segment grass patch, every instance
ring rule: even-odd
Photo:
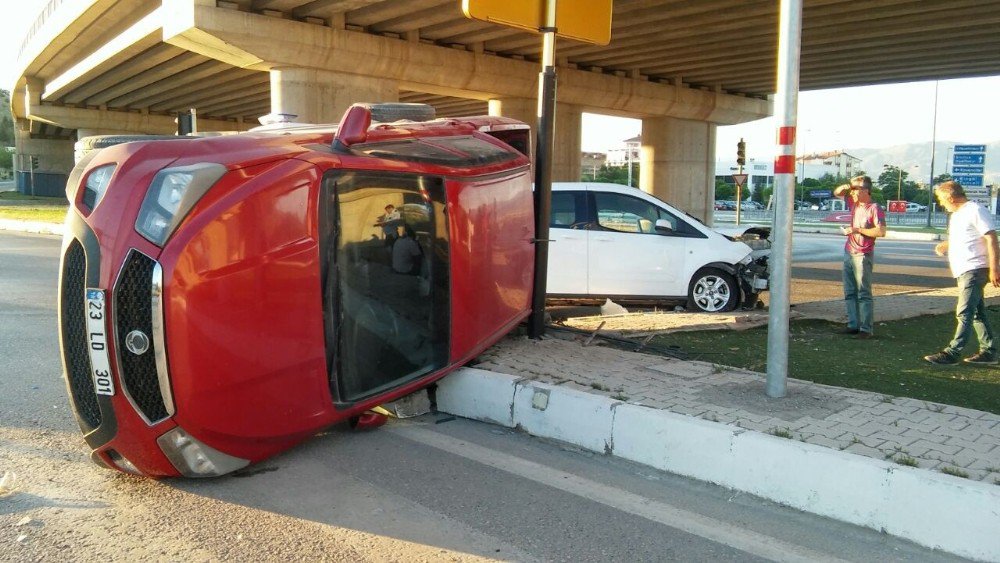
[[[28,221],[36,221],[52,223],[62,223],[65,218],[67,210],[66,204],[60,207],[54,206],[22,206],[0,206],[0,219]]]
[[[968,478],[969,474],[966,472],[960,469],[948,466],[944,466],[940,471],[946,474],[962,478]]]
[[[36,202],[40,205],[67,206],[66,198],[62,196],[50,197],[52,196],[36,196],[23,194],[17,191],[5,191],[0,193],[0,202],[6,201],[27,202]]]
[[[789,325],[788,377],[829,385],[880,393],[887,403],[893,397],[906,397],[981,410],[1000,414],[1000,371],[994,366],[979,367],[962,364],[951,366],[936,366],[923,361],[923,356],[941,350],[953,335],[955,321],[952,313],[877,323],[875,340],[861,341],[833,333],[840,325],[820,320],[798,320]],[[700,331],[665,334],[654,337],[650,344],[656,347],[678,346],[690,359],[766,372],[767,329],[762,327],[739,331]],[[1000,306],[988,307],[988,316],[995,331],[1000,329]],[[974,341],[964,353],[968,356],[976,351]]]
[[[916,459],[910,456],[906,455],[899,455],[893,458],[893,460],[895,463],[906,466],[914,467],[918,467],[918,463]]]
[[[768,432],[774,436],[788,439],[792,439],[793,436],[789,429],[785,428],[773,428]]]

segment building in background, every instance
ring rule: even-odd
[[[604,153],[598,152],[581,152],[581,170],[584,178],[594,178],[599,170],[606,164],[608,156]]]
[[[862,170],[861,164],[862,160],[843,151],[831,151],[827,152],[807,154],[796,158],[797,168],[796,177],[800,181],[806,178],[820,178],[827,174],[837,178],[852,178],[857,172]]]
[[[624,166],[631,162],[634,163],[639,162],[641,142],[641,135],[622,141],[622,147],[609,149],[607,156],[607,166]]]

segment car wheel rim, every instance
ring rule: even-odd
[[[725,308],[729,301],[730,297],[730,288],[728,283],[719,276],[711,275],[700,278],[696,283],[693,290],[694,303],[701,309],[708,312],[718,312]]]

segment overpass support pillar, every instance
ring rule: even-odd
[[[398,102],[398,86],[395,81],[373,77],[334,72],[319,69],[294,67],[277,67],[270,70],[271,112],[297,115],[296,123],[338,123],[346,109],[355,102]]]
[[[709,224],[713,216],[715,143],[716,125],[708,122],[665,117],[654,117],[642,119],[642,141],[640,153],[640,181],[639,186],[642,190],[694,215]]]
[[[582,136],[582,112],[579,107],[557,102],[554,135],[552,181],[562,181],[577,182],[581,180]]]
[[[552,181],[579,181],[581,176],[582,112],[579,107],[556,102],[556,110],[552,170]],[[489,115],[508,117],[522,121],[531,126],[533,142],[535,141],[538,121],[537,100],[526,98],[489,99]]]

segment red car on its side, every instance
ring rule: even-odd
[[[286,449],[335,423],[355,419],[374,407],[425,387],[489,347],[528,315],[531,301],[534,228],[527,125],[510,119],[489,116],[380,123],[379,112],[406,112],[406,105],[354,105],[338,126],[284,126],[233,135],[129,142],[90,153],[75,167],[66,187],[70,205],[62,251],[59,310],[61,351],[70,399],[95,463],[147,476],[214,476],[228,473]]]

